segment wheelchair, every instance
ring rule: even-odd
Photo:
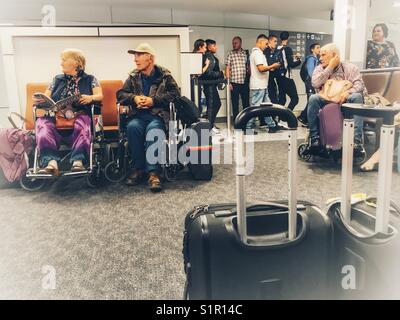
[[[339,105],[335,104],[328,104],[320,110],[319,115],[320,140],[321,144],[319,147],[311,147],[311,140],[308,132],[306,136],[305,141],[298,146],[298,155],[300,159],[308,162],[314,157],[318,157],[326,159],[332,158],[335,163],[338,163],[342,157],[342,137],[343,117]],[[354,164],[358,166],[365,162],[367,158],[367,154],[363,145],[354,149]]]
[[[178,174],[187,167],[192,176],[196,180],[208,181],[212,179],[213,172],[211,151],[212,153],[212,146],[211,127],[208,121],[199,120],[195,123],[191,125],[187,125],[182,122],[177,115],[175,104],[171,102],[169,106],[169,112],[170,120],[163,145],[161,157],[162,178],[169,182],[176,181]],[[124,180],[133,164],[128,146],[127,129],[127,125],[130,120],[125,112],[127,107],[123,106],[119,106],[119,137],[117,145],[110,143],[110,161],[106,165],[104,171],[105,178],[112,183],[118,183]],[[203,129],[209,132],[206,142],[200,141],[205,145],[192,145],[190,142],[190,134],[188,134],[188,129],[192,129],[197,134]],[[194,157],[200,158],[205,155],[209,160],[209,164],[204,164],[200,161],[196,162],[186,161],[180,162],[177,156],[181,150],[182,146],[186,148],[186,154],[189,158],[190,154]]]
[[[82,177],[86,177],[87,186],[94,188],[98,186],[102,180],[102,169],[104,158],[104,147],[101,115],[99,111],[100,109],[100,105],[91,105],[91,140],[90,149],[88,157],[88,164],[86,170],[78,172],[72,172],[65,167],[70,166],[69,161],[71,153],[71,149],[69,145],[63,142],[61,144],[59,150],[61,157],[61,161],[59,162],[60,174],[59,178],[52,175],[39,173],[40,152],[36,145],[32,156],[27,156],[28,168],[25,175],[21,178],[20,183],[21,187],[28,191],[37,191],[46,186],[49,182],[54,181],[62,177],[75,178]],[[71,133],[72,127],[68,125],[66,125],[56,128],[62,137]],[[33,105],[33,119],[35,124],[38,116],[48,116],[48,114],[43,114],[42,110]]]
[[[313,157],[317,157],[325,159],[332,159],[335,163],[339,163],[342,158],[342,147],[333,146],[329,145],[322,145],[317,148],[311,148],[311,140],[308,132],[305,138],[305,142],[301,143],[298,147],[298,155],[300,159],[306,162],[310,162]],[[354,149],[354,165],[358,166],[364,163],[367,159],[367,154],[364,145],[358,149]]]
[[[62,159],[60,166],[63,177],[86,177],[87,184],[91,187],[96,187],[105,182],[104,173],[104,167],[110,160],[110,151],[113,146],[118,146],[115,138],[119,133],[118,112],[115,96],[118,89],[122,87],[123,83],[121,80],[99,80],[103,91],[103,100],[101,104],[93,105],[91,111],[92,135],[88,169],[83,172],[73,173],[66,170],[62,171],[66,167],[71,151],[67,145],[61,145],[60,152]],[[23,122],[22,127],[34,136],[36,118],[45,114],[43,110],[34,107],[32,97],[36,92],[44,92],[48,86],[48,83],[28,83],[26,87],[26,95],[27,99],[24,117],[17,113],[12,113],[20,118]],[[30,191],[34,191],[42,189],[45,185],[56,178],[37,174],[39,159],[39,153],[36,147],[33,155],[25,155],[29,170],[22,178],[20,183],[23,189]],[[9,117],[10,121],[15,128],[17,127],[10,113]],[[58,128],[62,131],[68,132],[72,128]]]

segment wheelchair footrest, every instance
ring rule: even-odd
[[[69,171],[61,172],[59,177],[49,174],[42,174],[31,172],[27,172],[26,176],[27,178],[44,179],[50,179],[48,180],[55,179],[61,177],[74,177],[85,176],[91,173],[91,171],[89,170],[85,170],[83,171],[75,172]]]

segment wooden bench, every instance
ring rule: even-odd
[[[118,108],[116,100],[116,91],[123,87],[123,82],[120,80],[101,80],[100,83],[103,93],[103,98],[101,111],[103,123],[103,129],[105,133],[118,132],[119,128],[119,117]],[[33,104],[32,97],[34,93],[39,92],[43,92],[48,88],[48,83],[28,83],[26,87],[27,100],[25,112],[25,120],[26,118],[25,128],[28,130],[34,130],[34,123]],[[40,110],[36,110],[39,116],[44,113]],[[70,129],[72,128],[57,128],[60,130]]]

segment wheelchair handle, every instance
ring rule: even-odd
[[[274,107],[272,104],[267,106],[255,106],[247,108],[240,113],[237,117],[235,121],[234,127],[235,129],[244,130],[246,129],[246,125],[249,120],[253,118],[261,116],[262,117],[267,117],[269,116],[274,117],[278,116],[283,121],[287,122],[289,128],[293,130],[297,129],[298,123],[296,116],[290,110],[282,108]]]

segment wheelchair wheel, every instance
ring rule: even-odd
[[[103,176],[101,172],[97,170],[94,170],[94,171],[86,176],[86,180],[87,184],[90,188],[96,188],[98,187],[102,184],[103,180]]]
[[[166,181],[171,182],[177,181],[176,180],[178,172],[178,167],[174,165],[171,165],[169,166],[164,167],[164,176],[166,180]]]
[[[360,150],[355,150],[354,155],[354,164],[357,166],[359,166],[363,164],[367,159],[367,154],[363,146]]]
[[[305,161],[309,161],[311,157],[311,152],[310,154],[309,148],[307,143],[303,143],[299,145],[298,150],[298,154],[300,158],[301,159]]]
[[[40,179],[27,177],[24,174],[20,180],[20,184],[23,189],[27,191],[33,192],[41,190],[46,184],[46,180],[44,179]]]
[[[111,161],[105,166],[104,171],[105,178],[112,183],[118,183],[124,180],[126,173],[124,169],[119,166],[118,165],[115,161]]]

